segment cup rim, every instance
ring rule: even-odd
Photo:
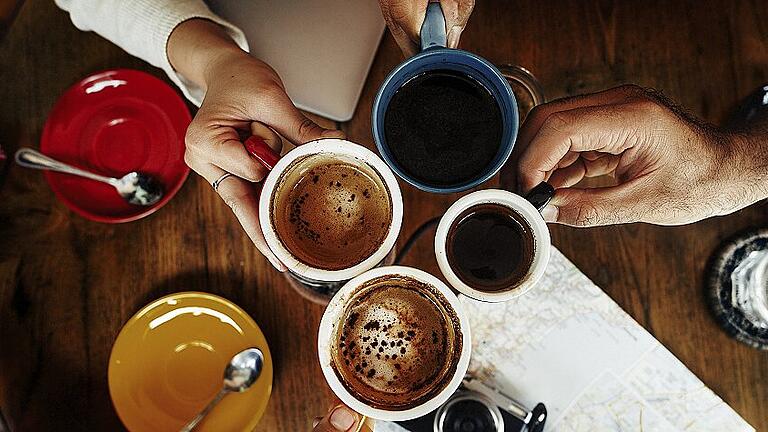
[[[401,229],[403,216],[403,204],[401,191],[395,176],[385,162],[369,149],[347,140],[335,138],[326,138],[308,142],[293,149],[284,155],[269,173],[263,183],[259,204],[259,223],[268,247],[285,266],[292,272],[303,277],[322,282],[331,282],[348,280],[379,264],[394,247]],[[385,238],[380,247],[365,260],[349,268],[337,270],[326,270],[317,268],[302,262],[292,255],[278,237],[271,220],[270,209],[276,187],[286,169],[299,158],[324,153],[354,158],[366,164],[379,174],[389,192],[392,209],[392,220]]]
[[[385,79],[375,97],[372,112],[372,132],[377,149],[382,158],[399,177],[409,184],[425,192],[446,194],[465,191],[481,184],[489,180],[501,170],[511,155],[516,143],[517,136],[519,132],[519,117],[517,109],[517,101],[509,83],[497,67],[489,61],[478,55],[464,50],[444,47],[431,47],[402,62],[391,71]],[[484,65],[498,77],[506,93],[513,102],[513,109],[511,114],[514,118],[514,124],[512,130],[511,143],[506,146],[498,163],[493,165],[493,169],[478,177],[466,183],[448,187],[433,186],[420,182],[402,170],[389,154],[382,141],[378,137],[383,134],[378,125],[379,117],[384,116],[378,110],[385,91],[391,84],[396,76],[400,75],[407,66],[424,58],[446,54],[467,56]]]
[[[423,416],[433,411],[446,402],[460,386],[469,365],[471,350],[471,336],[468,318],[458,298],[443,281],[428,273],[415,268],[403,266],[386,266],[372,269],[354,278],[345,284],[331,300],[322,317],[318,331],[318,357],[323,374],[330,388],[341,401],[358,413],[377,420],[394,421],[409,420]],[[462,348],[455,374],[443,390],[434,397],[420,405],[406,410],[392,411],[372,407],[354,397],[344,386],[336,375],[331,364],[333,360],[330,352],[335,328],[344,312],[347,302],[353,297],[360,285],[370,280],[387,275],[396,275],[407,276],[435,287],[443,296],[454,310],[462,333]]]
[[[443,275],[453,287],[465,295],[476,300],[487,302],[503,302],[519,297],[527,292],[540,281],[546,270],[551,252],[551,239],[549,230],[546,223],[536,208],[523,197],[508,191],[497,189],[488,189],[468,194],[451,205],[441,219],[436,230],[434,246],[438,265]],[[448,233],[454,221],[462,212],[471,207],[480,204],[498,204],[510,208],[523,216],[531,227],[534,239],[534,259],[528,274],[520,285],[510,290],[498,292],[484,292],[471,287],[462,281],[450,266],[446,249]]]

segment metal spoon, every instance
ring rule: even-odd
[[[264,359],[262,351],[256,348],[249,348],[237,354],[231,359],[224,372],[224,386],[209,404],[194,418],[185,426],[181,430],[181,432],[191,432],[201,420],[230,392],[243,392],[249,389],[253,383],[257,380],[261,373]]]
[[[123,198],[128,202],[135,205],[150,206],[156,203],[163,195],[162,187],[153,177],[137,172],[131,172],[120,178],[107,177],[83,170],[58,161],[30,148],[21,148],[15,154],[15,160],[19,165],[29,168],[55,171],[80,176],[112,185]]]

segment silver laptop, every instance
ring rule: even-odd
[[[248,40],[252,55],[268,63],[278,72],[286,87],[288,94],[299,108],[338,121],[348,121],[352,116],[385,27],[377,0],[211,0],[207,2],[212,10],[243,30]]]

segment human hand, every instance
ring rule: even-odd
[[[324,417],[318,417],[313,420],[313,432],[337,432],[357,431],[360,425],[361,415],[355,412],[336,399],[335,402]]]
[[[187,130],[185,162],[211,184],[226,173],[234,174],[220,183],[217,192],[229,206],[256,247],[278,270],[285,271],[285,267],[268,248],[258,221],[259,188],[254,183],[261,181],[268,172],[243,146],[241,136],[256,135],[264,139],[269,146],[278,153],[282,148],[282,136],[297,145],[320,138],[343,137],[343,132],[323,129],[305,116],[292,104],[279,77],[271,67],[240,50],[234,43],[216,24],[202,20],[190,20],[177,27],[168,42],[168,54],[174,67],[189,79],[206,88],[205,100]]]
[[[406,56],[411,56],[419,52],[419,34],[426,12],[428,0],[379,0],[385,21],[397,43]],[[446,21],[447,46],[451,48],[457,48],[461,34],[465,27],[474,7],[475,0],[440,0],[441,5]]]
[[[559,100],[534,108],[520,132],[518,143],[524,149],[518,164],[518,185],[526,192],[545,179],[558,190],[543,214],[548,221],[577,226],[590,226],[637,222],[670,225],[691,223],[711,216],[727,214],[749,205],[765,197],[767,188],[764,181],[760,187],[756,174],[764,172],[766,147],[761,150],[750,147],[744,135],[723,132],[691,118],[658,94],[636,86],[624,86],[594,94]],[[614,178],[613,186],[595,188],[574,187],[582,178],[608,175]]]

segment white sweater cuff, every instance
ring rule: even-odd
[[[187,10],[181,8],[172,11],[164,10],[156,10],[157,18],[149,18],[153,27],[150,44],[156,48],[157,58],[150,62],[162,68],[173,82],[180,88],[185,96],[197,106],[201,105],[205,95],[203,89],[188,80],[174,69],[169,61],[167,53],[167,43],[171,33],[178,25],[190,19],[199,18],[207,19],[222,26],[230,37],[235,41],[240,48],[247,52],[249,48],[246,38],[241,30],[216,15],[203,5],[202,8],[198,7]],[[149,15],[142,15],[144,19]]]
[[[248,44],[242,31],[214,14],[202,0],[56,0],[57,5],[68,12],[74,25],[83,31],[93,31],[116,44],[129,53],[163,69],[189,100],[199,106],[204,98],[203,90],[186,79],[175,71],[169,61],[167,54],[167,43],[170,35],[175,28],[184,21],[195,18],[207,19],[222,26],[242,50],[248,51]]]

